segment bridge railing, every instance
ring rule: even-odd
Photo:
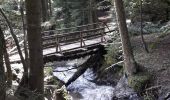
[[[80,31],[84,30],[88,30],[92,29],[96,27],[101,27],[105,24],[101,22],[97,22],[99,23],[94,23],[90,24],[82,25],[74,27],[65,28],[53,30],[45,31],[43,31],[43,36],[49,35],[54,34],[52,33],[59,34],[70,32],[73,32],[77,30],[78,31],[79,30]],[[50,34],[50,33],[51,33],[52,34]]]
[[[85,41],[95,39],[93,38],[97,38],[101,37],[101,42],[105,41],[104,40],[104,36],[107,32],[103,31],[105,30],[104,24],[102,23],[96,23],[92,24],[84,25],[81,26],[68,28],[57,30],[52,30],[43,32],[45,33],[49,33],[47,34],[43,34],[43,38],[42,36],[43,42],[43,47],[44,49],[56,47],[56,52],[62,52],[61,46],[63,46],[76,43],[80,43],[80,45],[76,48],[81,48],[87,46],[85,43]],[[81,28],[81,31],[66,32],[66,33],[62,31],[68,30],[66,31],[71,30],[76,28]],[[76,49],[75,47],[74,49]],[[53,33],[50,33],[51,32]]]

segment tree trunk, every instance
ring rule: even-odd
[[[29,68],[29,60],[28,55],[29,57],[28,53],[27,40],[26,27],[25,19],[24,12],[24,4],[23,0],[21,0],[20,3],[20,11],[22,20],[22,24],[24,37],[24,46],[25,60],[27,68]]]
[[[51,0],[49,0],[49,13],[51,17],[52,15],[52,5]]]
[[[91,24],[93,23],[93,11],[92,4],[93,0],[89,0],[89,10],[88,19],[88,23]],[[88,27],[91,29],[93,29],[93,25]]]
[[[44,88],[44,79],[43,62],[43,56],[42,47],[41,24],[41,0],[26,0],[26,9],[27,17],[26,15],[27,23],[27,30],[28,40],[29,50],[30,66],[29,83],[30,90],[39,93],[38,96],[39,97],[35,100],[43,100]],[[40,94],[42,95],[39,95]]]
[[[89,22],[90,24],[93,23],[93,13],[92,4],[92,0],[89,0]]]
[[[131,46],[130,40],[129,38],[127,26],[126,22],[125,13],[123,2],[122,0],[115,0],[116,13],[118,21],[119,29],[120,35],[121,33],[121,38],[123,47],[124,61],[124,63],[125,71],[127,75],[131,75],[135,73],[136,73],[136,64],[133,53]]]
[[[8,53],[6,47],[7,49],[6,44],[6,43],[3,31],[1,30],[0,30],[3,35],[1,36],[3,37],[1,37],[4,44],[3,46],[3,50],[5,63],[7,70],[7,84],[10,88],[12,84],[12,74],[10,62]]]
[[[17,93],[22,86],[27,86],[28,72],[28,67],[26,66],[26,62],[25,61],[20,47],[19,42],[16,35],[15,34],[12,27],[10,22],[6,16],[2,9],[0,9],[0,12],[6,21],[8,25],[12,36],[14,40],[19,54],[21,61],[23,65],[24,72],[22,78],[22,79],[19,86],[17,91],[16,91]]]
[[[27,73],[28,71],[28,67],[27,69],[26,64],[21,50],[17,37],[14,33],[13,29],[10,22],[6,16],[2,9],[0,9],[0,12],[6,21],[10,29],[11,34],[14,40],[17,47],[18,52],[21,60],[24,68],[24,72]]]
[[[0,9],[0,12],[6,21],[10,29],[11,34],[14,40],[19,54],[21,61],[22,62],[24,71],[21,81],[15,94],[19,91],[21,91],[19,90],[23,87],[27,87],[28,81],[27,83],[28,79],[28,66],[27,68],[26,63],[21,50],[18,39],[17,38],[17,37],[14,32],[10,22],[6,16],[2,9]]]
[[[42,18],[43,22],[47,21],[48,19],[48,4],[47,0],[41,0],[42,12]]]
[[[5,75],[3,63],[3,45],[4,45],[3,41],[2,37],[3,39],[3,33],[1,29],[1,26],[0,28],[0,100],[5,100],[6,96],[6,88],[5,79]]]
[[[24,15],[24,8],[23,10],[24,5],[23,2],[24,4],[23,0],[21,0],[20,3],[20,8],[21,6],[20,10],[22,21],[23,26],[24,40],[24,47],[25,59],[24,60],[25,64],[24,67],[25,65],[24,69],[24,73],[20,82],[18,88],[15,93],[15,95],[18,95],[18,92],[20,95],[20,90],[21,92],[23,88],[28,88],[28,71],[29,65],[28,52],[27,47],[28,49],[27,44],[27,38],[26,29]]]
[[[81,68],[78,68],[77,72],[73,73],[75,74],[68,80],[68,82],[64,85],[67,86],[69,85],[73,82],[83,74],[84,74],[84,72],[89,68],[93,68],[91,67],[97,66],[97,64],[100,58],[100,54],[98,53],[94,55],[93,55],[85,62],[81,65],[79,67]]]
[[[147,47],[147,45],[144,39],[143,32],[143,17],[142,12],[143,14],[142,9],[143,5],[141,4],[143,4],[142,0],[140,0],[140,15],[141,19],[140,17],[141,21],[141,33],[140,31],[141,38],[143,45],[144,48],[147,53],[149,53],[149,51]]]

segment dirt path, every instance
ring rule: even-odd
[[[155,77],[153,81],[153,85],[156,86],[160,85],[162,87],[159,90],[159,94],[162,95],[164,95],[170,92],[170,34],[162,38],[159,37],[159,34],[152,34],[150,35],[146,35],[144,36],[149,48],[150,52],[148,55],[145,51],[144,51],[142,47],[141,38],[138,36],[132,38],[132,45],[134,52],[135,58],[138,63],[148,68],[148,69]]]

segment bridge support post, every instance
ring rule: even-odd
[[[104,31],[105,33],[104,28],[101,33],[101,41],[102,43],[107,41],[106,40],[104,36]]]
[[[58,41],[58,37],[56,35],[56,52],[58,52],[58,43],[59,45]]]
[[[61,53],[62,53],[60,44],[59,43],[58,37],[56,35],[56,53],[60,52]]]
[[[80,33],[80,39],[81,37],[80,45],[82,49],[83,45],[83,43],[85,47],[85,43],[83,39],[82,33]]]
[[[58,52],[58,44],[56,42],[56,52]]]

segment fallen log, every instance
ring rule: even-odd
[[[65,85],[66,87],[76,80],[76,79],[84,73],[87,69],[92,67],[96,65],[100,58],[100,54],[98,53],[93,55],[92,55],[88,60],[81,65],[80,65],[78,70],[68,81]]]
[[[116,65],[120,65],[123,64],[124,61],[120,61],[118,62],[113,64],[104,70],[107,70],[116,66]]]

